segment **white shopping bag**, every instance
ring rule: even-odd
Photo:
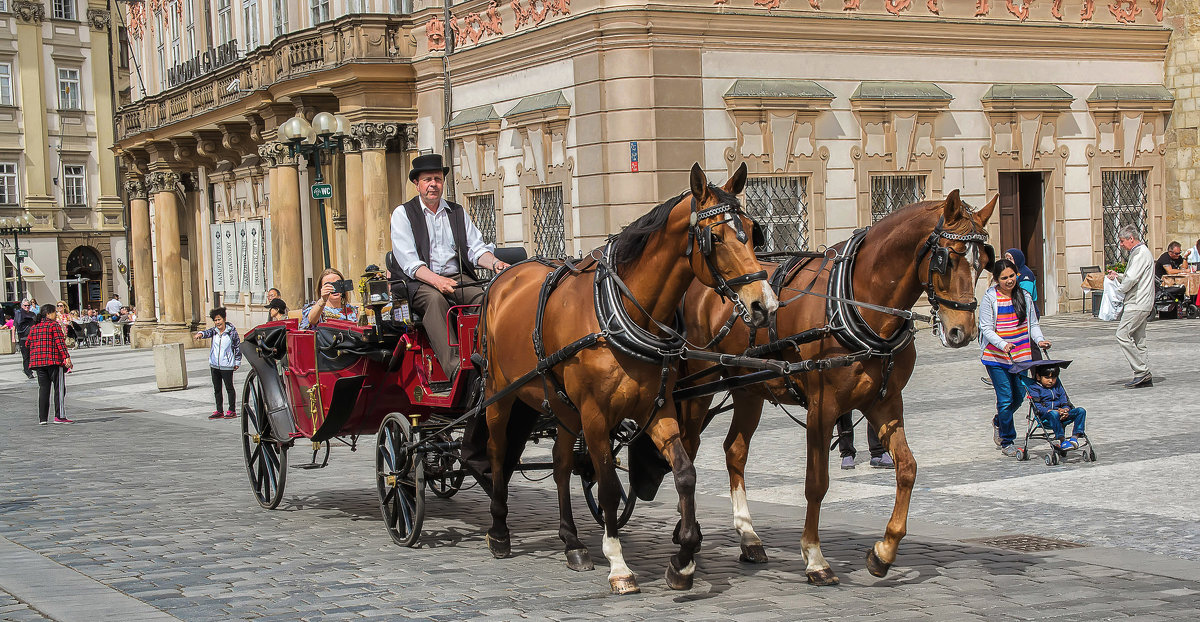
[[[1098,313],[1098,318],[1105,321],[1116,321],[1120,315],[1123,305],[1123,301],[1124,295],[1119,291],[1117,280],[1104,278],[1104,291],[1100,307]]]

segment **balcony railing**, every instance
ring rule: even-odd
[[[259,89],[300,76],[350,63],[406,62],[416,52],[410,34],[414,24],[408,15],[355,14],[282,36],[232,64],[166,91],[146,97],[117,111],[117,140],[123,140],[142,132],[179,122],[241,99],[245,91]],[[236,78],[238,87],[229,87]]]

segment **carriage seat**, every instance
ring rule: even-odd
[[[287,327],[283,325],[278,326],[258,327],[249,332],[246,336],[245,341],[253,345],[264,358],[275,360],[281,360],[286,354],[286,347]]]

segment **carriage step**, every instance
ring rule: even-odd
[[[430,382],[428,387],[430,393],[434,395],[445,396],[450,394],[452,387],[452,381],[444,381],[442,382]]]

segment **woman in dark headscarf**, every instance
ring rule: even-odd
[[[1017,285],[1027,291],[1035,302],[1038,300],[1035,276],[1033,272],[1026,264],[1026,260],[1022,251],[1016,248],[1010,248],[1005,253],[1005,258],[1014,263],[1015,265],[1018,278]]]

